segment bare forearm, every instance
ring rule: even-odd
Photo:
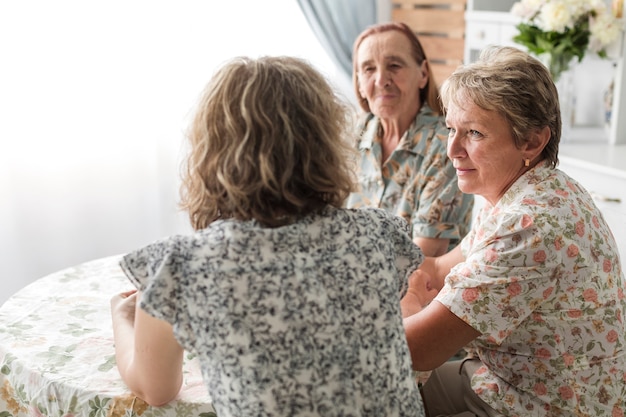
[[[132,373],[129,369],[133,359],[134,345],[134,328],[133,323],[121,317],[114,315],[113,318],[113,330],[114,338],[116,363],[120,374],[122,378],[132,391],[132,387],[129,382],[129,378]]]
[[[135,312],[132,316],[128,313],[131,302],[114,302],[115,306],[112,310],[113,329],[117,367],[123,380],[131,391],[149,404],[155,406],[163,405],[175,398],[182,385],[182,367],[184,351],[174,337],[172,327],[166,322],[150,316],[135,304]]]

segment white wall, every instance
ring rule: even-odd
[[[165,235],[190,231],[185,217],[177,210],[178,172],[184,128],[196,98],[218,63],[236,55],[290,54],[306,57],[333,78],[335,68],[319,45],[294,0],[244,0],[219,2],[207,0],[118,0],[96,1],[72,0],[23,0],[14,2],[0,2],[0,238],[0,303],[34,279],[85,261],[128,251]]]

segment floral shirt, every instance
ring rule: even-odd
[[[121,265],[133,283],[143,291],[141,306],[148,313],[172,324],[177,338],[184,348],[198,356],[204,378],[219,417],[308,416],[424,416],[422,402],[413,374],[400,311],[400,299],[406,291],[408,275],[422,262],[422,253],[408,235],[408,226],[404,221],[381,210],[356,210],[327,208],[320,214],[310,215],[291,225],[275,228],[264,227],[253,221],[220,220],[189,236],[177,236],[153,244],[125,256]]]
[[[468,231],[471,220],[473,204],[473,196],[461,192],[458,187],[456,173],[451,161],[446,155],[446,144],[448,133],[443,117],[435,115],[429,106],[424,104],[413,123],[404,135],[396,148],[384,164],[382,160],[382,147],[377,133],[380,125],[380,119],[372,114],[367,114],[361,127],[361,136],[358,146],[361,156],[359,178],[359,190],[351,194],[347,202],[347,207],[377,207],[405,218],[411,226],[413,238],[420,237],[450,239],[450,248],[454,247]]]
[[[460,244],[466,260],[452,269],[436,299],[482,334],[469,345],[484,364],[474,375],[471,382],[474,391],[486,402],[506,416],[623,416],[626,411],[626,368],[625,283],[616,244],[611,232],[588,192],[575,181],[559,170],[540,164],[518,179],[495,206],[487,205],[482,209],[472,230]]]

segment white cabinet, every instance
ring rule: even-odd
[[[516,46],[519,47],[519,44],[515,44],[512,39],[517,33],[515,26],[519,20],[509,13],[484,11],[469,12],[471,11],[466,12],[466,33],[464,62],[472,62],[477,59],[481,49],[491,44]]]

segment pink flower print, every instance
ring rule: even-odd
[[[487,372],[487,368],[485,366],[481,366],[476,370],[475,375],[482,375],[486,373]]]
[[[533,219],[528,215],[526,215],[526,214],[522,216],[521,224],[522,228],[526,229],[526,228],[530,227],[533,223]]]
[[[487,386],[488,390],[492,392],[498,393],[499,391],[499,386],[495,383],[488,383]]]
[[[580,318],[582,315],[582,311],[579,309],[572,309],[574,310],[569,310],[567,314],[569,318]]]
[[[544,290],[543,294],[543,298],[545,299],[549,298],[549,297],[552,293],[554,289],[554,287],[550,287],[545,290]]]
[[[564,364],[568,367],[570,367],[573,365],[574,361],[574,356],[571,354],[566,352],[563,355]]]
[[[585,301],[592,302],[596,302],[597,300],[597,292],[593,289],[590,288],[583,291],[583,298]]]
[[[513,282],[507,286],[507,291],[511,296],[515,296],[519,295],[522,291],[522,289],[521,285],[517,282]]]
[[[535,355],[536,357],[545,359],[551,357],[551,354],[549,350],[545,348],[540,348],[535,351]]]
[[[567,190],[560,189],[556,189],[558,190],[555,190],[556,194],[561,196],[566,197],[570,194],[569,193]]]
[[[537,201],[534,199],[530,198],[526,198],[522,200],[522,205],[537,205]]]
[[[624,417],[624,410],[619,404],[615,404],[613,407],[611,417]]]
[[[533,390],[537,396],[543,396],[547,394],[547,388],[545,384],[541,382],[539,382],[534,385]]]
[[[471,269],[467,267],[465,267],[460,271],[460,275],[464,277],[470,277],[471,275]]]
[[[470,303],[474,302],[478,297],[479,293],[478,289],[474,288],[467,288],[469,289],[464,289],[462,293],[462,299],[467,302]]]
[[[497,260],[498,256],[498,255],[495,249],[491,248],[488,248],[486,252],[484,257],[486,262],[494,262]]]
[[[572,191],[576,192],[577,190],[573,183],[572,183],[569,181],[566,182],[568,188]]]
[[[624,293],[622,288],[618,288],[618,299],[621,300],[624,298]]]
[[[610,330],[607,335],[606,338],[606,340],[610,343],[615,343],[618,339],[618,333],[614,330]]]
[[[585,226],[583,220],[581,220],[576,223],[575,228],[576,234],[581,237],[584,235],[585,231]]]
[[[592,223],[595,228],[599,228],[600,226],[599,220],[598,220],[597,216],[594,215],[592,218]]]
[[[578,256],[579,252],[579,250],[577,246],[573,244],[570,244],[567,249],[567,253],[568,257],[574,257]]]
[[[533,256],[533,260],[538,263],[542,263],[546,261],[547,256],[544,250],[539,250],[535,252]]]
[[[560,250],[563,246],[563,240],[562,236],[558,236],[555,240],[554,242],[555,248],[556,250]]]
[[[603,264],[603,270],[605,273],[609,273],[610,272],[612,268],[612,264],[610,259],[604,259]]]
[[[564,400],[568,400],[572,398],[573,398],[574,394],[572,388],[568,386],[561,386],[563,387],[559,387],[558,391],[562,399],[563,398]]]

